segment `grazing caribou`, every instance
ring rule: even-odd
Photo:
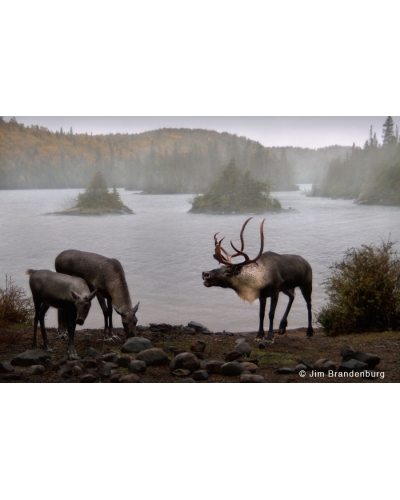
[[[284,334],[287,326],[287,320],[295,295],[295,288],[299,287],[306,302],[308,313],[308,321],[307,336],[313,336],[311,305],[312,283],[312,270],[310,264],[302,257],[297,255],[279,254],[267,251],[263,253],[264,245],[264,238],[263,227],[265,219],[260,224],[261,247],[257,256],[251,260],[244,250],[244,241],[243,234],[250,217],[243,225],[240,233],[241,247],[240,251],[231,241],[232,247],[236,253],[230,254],[221,246],[224,238],[217,240],[218,233],[214,234],[215,248],[214,258],[224,267],[201,273],[205,287],[218,286],[224,288],[232,288],[241,299],[251,302],[259,298],[260,306],[259,317],[260,321],[257,338],[264,339],[264,320],[267,297],[271,298],[269,317],[268,339],[273,339],[273,321],[280,291],[289,297],[289,301],[279,326],[278,334]],[[232,259],[239,256],[245,259],[241,262],[235,264]]]
[[[74,344],[74,336],[76,324],[83,325],[91,306],[91,302],[96,294],[96,290],[91,292],[83,279],[47,270],[37,270],[27,269],[26,274],[30,276],[29,283],[32,293],[35,309],[34,325],[33,348],[36,348],[37,326],[39,320],[45,350],[49,350],[49,345],[45,328],[45,315],[49,308],[53,307],[58,309],[60,326],[67,329],[69,342],[68,347],[69,354],[71,358],[78,358]]]
[[[110,258],[94,253],[77,250],[67,250],[60,253],[55,260],[55,268],[57,271],[84,279],[91,290],[97,289],[97,297],[104,316],[104,334],[105,338],[118,339],[113,333],[112,314],[114,305],[115,311],[121,316],[123,327],[127,338],[135,336],[137,320],[136,315],[139,306],[139,302],[133,308],[123,268],[120,262],[116,259]]]

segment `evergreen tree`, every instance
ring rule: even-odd
[[[206,211],[223,212],[262,212],[268,210],[281,208],[280,202],[270,196],[270,186],[268,182],[263,182],[255,180],[248,169],[243,173],[237,168],[233,157],[217,178],[212,184],[209,190],[202,196],[198,196],[193,200],[191,212],[202,212]]]
[[[124,209],[123,211],[133,213],[130,209],[123,204],[115,185],[111,194],[108,190],[103,175],[98,171],[93,176],[88,187],[84,193],[78,194],[77,202],[75,208],[76,208],[82,211],[95,210],[102,212],[112,211]]]
[[[392,117],[388,116],[384,124],[383,125],[383,131],[382,135],[383,141],[383,145],[387,145],[393,143],[396,139],[394,132],[394,123]]]

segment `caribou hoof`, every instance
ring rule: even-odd
[[[76,354],[69,354],[69,359],[72,360],[79,360],[81,359],[80,356],[75,353]]]
[[[113,335],[112,338],[113,339],[115,343],[117,343],[121,341],[121,338],[117,335]]]
[[[61,334],[56,337],[57,340],[68,340],[68,334],[64,333]]]
[[[275,339],[273,338],[269,338],[268,336],[268,339],[264,339],[258,338],[257,340],[256,338],[258,347],[262,349],[265,348],[266,345],[271,345],[275,343]]]

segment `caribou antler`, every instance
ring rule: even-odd
[[[227,265],[232,267],[246,265],[256,262],[261,256],[263,252],[264,244],[264,240],[263,227],[265,219],[261,220],[260,229],[261,245],[259,253],[254,259],[250,259],[250,257],[244,251],[244,240],[243,236],[244,230],[247,224],[253,217],[249,217],[244,223],[240,232],[241,248],[240,250],[235,247],[232,241],[230,242],[232,247],[236,253],[234,254],[229,254],[222,246],[223,238],[218,241],[217,236],[219,233],[214,234],[215,248],[215,252],[214,257],[219,263]],[[232,262],[232,258],[239,256],[240,254],[246,259],[242,262],[236,264]],[[221,254],[225,254],[225,256]]]

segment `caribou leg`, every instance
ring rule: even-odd
[[[307,287],[300,287],[303,296],[305,300],[307,305],[308,317],[308,322],[307,335],[308,337],[312,337],[314,333],[314,331],[312,327],[312,318],[311,303],[311,299],[312,287],[311,285]]]
[[[107,304],[108,322],[109,332],[112,337],[113,335],[113,329],[112,318],[113,308],[112,303],[112,299],[107,299]]]
[[[269,324],[268,339],[271,339],[270,340],[274,338],[273,330],[273,326],[274,318],[279,296],[279,292],[277,292],[273,294],[272,293],[271,298],[269,316]]]
[[[68,338],[68,332],[66,327],[65,324],[64,314],[65,314],[63,309],[58,309],[58,335],[57,339],[60,340],[67,340]]]
[[[259,330],[256,337],[258,339],[263,339],[265,334],[264,329],[264,325],[263,327],[265,314],[266,302],[267,298],[265,297],[260,296],[259,300],[260,304],[259,317]]]
[[[107,307],[106,301],[103,295],[99,292],[97,292],[97,298],[103,313],[104,319],[104,338],[107,339],[110,337],[110,326],[109,328],[110,320],[110,310],[109,312],[110,300],[108,306]],[[111,332],[112,330],[112,322],[111,324]]]
[[[44,350],[50,351],[49,347],[46,330],[45,327],[45,320],[44,322],[45,315],[49,308],[49,306],[45,304],[42,304],[39,315],[39,319],[42,336],[43,340],[44,348]]]
[[[74,336],[76,328],[75,320],[76,316],[76,312],[75,310],[75,314],[68,314],[68,313],[64,316],[66,324],[64,325],[67,327],[68,333],[68,349],[69,357],[71,360],[75,360],[80,359],[80,358],[76,351],[74,343]]]
[[[35,307],[34,326],[33,338],[33,342],[32,346],[35,350],[37,346],[37,327],[40,316],[40,312],[42,303],[41,301],[35,301],[34,303]]]
[[[108,300],[107,298],[108,314],[108,321],[109,333],[111,337],[110,341],[114,342],[118,342],[121,340],[119,336],[115,334],[114,335],[113,328],[112,318],[113,310],[112,300],[110,297]]]
[[[278,332],[281,336],[282,335],[286,332],[286,328],[288,323],[287,319],[295,297],[295,290],[293,289],[289,289],[281,292],[283,293],[289,297],[289,301],[284,314],[280,323]]]

